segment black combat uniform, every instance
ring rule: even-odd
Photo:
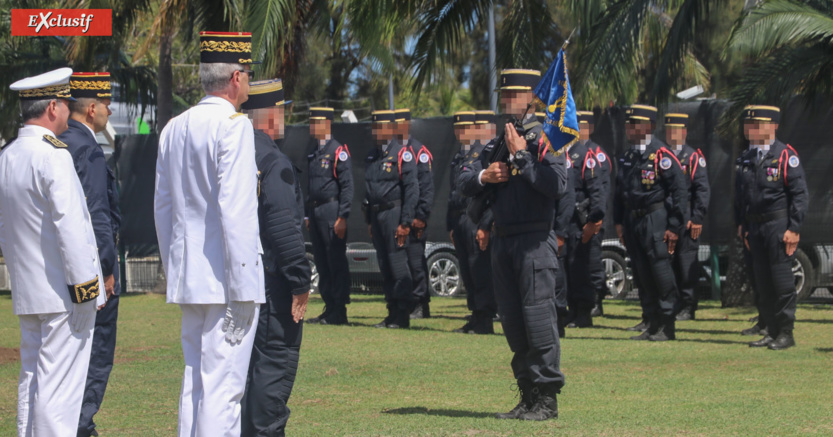
[[[427,261],[425,255],[425,250],[427,239],[427,234],[423,228],[421,237],[417,237],[419,230],[412,226],[407,249],[409,266],[412,277],[413,289],[413,303],[421,307],[422,317],[429,317],[431,313],[427,310],[430,297]],[[410,149],[411,154],[416,157],[417,175],[419,194],[418,201],[414,213],[414,218],[421,220],[427,224],[434,203],[433,162],[433,157],[425,145],[412,137],[410,137],[406,146]]]
[[[103,277],[114,275],[114,295],[109,298],[105,307],[96,313],[96,318],[90,360],[78,429],[78,435],[87,436],[94,432],[96,426],[93,420],[101,405],[112,368],[116,343],[120,285],[117,243],[121,218],[118,203],[118,194],[114,174],[108,166],[103,152],[90,128],[78,121],[69,118],[68,129],[57,137],[67,145],[67,150],[71,153],[76,171],[84,191],[96,240]]]
[[[696,285],[699,278],[699,266],[698,259],[699,241],[692,238],[690,229],[686,229],[683,234],[679,237],[672,262],[679,292],[678,313],[678,320],[694,319],[698,301],[695,290]],[[685,180],[689,211],[689,219],[692,224],[702,225],[708,210],[710,191],[706,161],[701,151],[684,144],[681,150],[675,154],[682,167]]]
[[[263,258],[266,302],[261,306],[251,357],[246,390],[241,403],[241,435],[283,435],[291,411],[287,406],[297,372],[304,320],[296,324],[291,313],[293,296],[310,292],[311,269],[307,260],[302,230],[303,215],[297,197],[297,175],[289,158],[280,151],[273,140],[257,128],[254,132],[257,168],[259,173],[258,212]]]
[[[396,230],[399,225],[410,226],[413,220],[419,193],[417,170],[413,153],[394,139],[387,146],[372,148],[365,161],[366,165],[365,177],[366,191],[364,205],[366,222],[371,226],[372,238],[383,277],[383,286],[389,315],[377,327],[409,327],[413,296],[412,279],[408,264],[407,248],[398,246],[396,239]]]
[[[673,154],[659,141],[655,139],[642,151],[635,148],[628,149],[619,161],[614,209],[615,224],[624,226],[624,238],[639,288],[639,294],[643,312],[643,320],[648,326],[646,331],[632,339],[675,339],[677,288],[667,243],[663,241],[666,229],[682,237],[687,217],[687,200],[684,177],[680,166]],[[664,202],[670,196],[671,202]]]
[[[604,181],[608,174],[603,162],[599,162],[595,149],[596,145],[589,141],[573,145],[569,151],[570,180],[574,195],[574,202],[571,209],[567,242],[567,264],[569,284],[568,302],[575,325],[579,327],[593,326],[590,313],[596,302],[599,284],[594,282],[592,272],[601,270],[601,247],[602,233],[595,234],[587,243],[582,243],[583,227],[588,223],[594,223],[603,220],[606,207]]]
[[[331,138],[321,147],[316,139],[308,156],[308,191],[306,205],[306,216],[309,220],[309,232],[312,245],[314,258],[319,277],[318,289],[325,304],[325,309],[322,315],[310,322],[320,322],[326,324],[347,324],[346,305],[349,301],[350,283],[350,276],[346,252],[347,234],[343,240],[334,233],[334,224],[339,217],[347,220],[350,214],[354,191],[352,171],[352,161],[348,147]]]
[[[481,251],[476,238],[477,230],[491,232],[494,216],[489,208],[478,223],[474,223],[466,212],[472,198],[464,196],[458,183],[458,177],[466,161],[479,160],[486,147],[493,147],[493,141],[484,146],[478,141],[467,151],[461,149],[452,160],[450,167],[450,187],[447,212],[446,229],[452,232],[455,251],[460,267],[463,283],[466,289],[467,305],[472,314],[467,323],[456,331],[466,333],[490,334],[494,332],[493,320],[497,311],[497,305],[494,292],[491,271],[491,244],[487,245],[486,251]]]
[[[518,418],[535,409],[539,402],[546,399],[547,407],[557,412],[556,395],[564,385],[564,376],[560,369],[560,351],[555,300],[556,277],[558,272],[557,243],[553,229],[555,217],[554,201],[566,192],[567,178],[563,154],[556,156],[550,148],[539,149],[540,124],[529,116],[524,127],[528,150],[515,154],[511,163],[511,175],[508,181],[496,187],[496,198],[492,207],[495,223],[492,243],[492,274],[495,292],[504,332],[513,355],[511,365],[521,393],[521,402],[509,413],[498,416],[502,418]],[[479,180],[481,172],[489,165],[489,148],[480,158],[466,161],[458,178],[458,183],[464,195],[475,196],[485,189]]]
[[[796,299],[795,281],[791,268],[794,257],[786,254],[783,238],[786,230],[799,233],[808,205],[808,193],[803,169],[795,149],[776,139],[767,152],[757,148],[748,149],[738,160],[736,178],[740,181],[735,203],[735,217],[737,224],[743,227],[750,249],[756,289],[761,311],[768,334],[760,341],[749,344],[753,346],[767,346],[771,349],[783,349],[794,345],[792,333],[795,319]]]

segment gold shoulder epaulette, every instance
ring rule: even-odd
[[[243,113],[238,112],[230,116],[230,119],[234,119],[240,116],[245,116],[245,114]]]
[[[65,148],[69,147],[65,143],[58,139],[50,135],[46,134],[43,137],[44,141],[48,143],[57,148]]]

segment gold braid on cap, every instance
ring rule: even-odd
[[[85,90],[111,90],[111,81],[98,81],[76,80],[70,80],[70,86],[72,89]]]
[[[20,97],[25,98],[50,97],[70,97],[70,87],[68,83],[64,84],[54,85],[33,89],[19,91]]]
[[[251,42],[223,41],[201,41],[200,46],[200,50],[210,52],[223,52],[238,53],[251,52],[252,44]],[[251,60],[247,61],[251,63]]]

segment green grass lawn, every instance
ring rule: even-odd
[[[502,335],[479,336],[450,333],[462,324],[466,311],[464,299],[435,299],[432,303],[432,319],[416,321],[412,330],[383,330],[370,327],[383,317],[384,303],[379,296],[357,295],[348,310],[353,327],[306,326],[299,372],[290,406],[293,411],[288,430],[290,435],[413,436],[513,436],[542,435],[596,436],[833,435],[833,307],[826,305],[801,305],[798,311],[797,348],[779,352],[747,348],[749,338],[738,335],[753,311],[746,309],[721,309],[718,304],[707,301],[697,315],[702,320],[678,323],[678,341],[665,343],[633,342],[622,328],[635,324],[640,313],[637,302],[610,302],[606,307],[609,316],[596,320],[596,328],[569,330],[562,344],[562,367],[568,382],[559,398],[560,419],[541,423],[493,420],[492,413],[510,409],[516,403],[509,366],[510,352]],[[179,307],[166,304],[162,295],[130,295],[122,297],[116,361],[103,407],[96,417],[101,436],[166,436],[175,435],[182,363],[179,339]],[[14,435],[19,361],[9,348],[18,348],[19,330],[8,293],[0,297],[0,436]],[[322,309],[321,299],[314,297],[307,316],[316,316]]]

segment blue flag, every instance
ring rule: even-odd
[[[565,50],[562,48],[534,91],[535,96],[546,106],[546,119],[543,126],[544,140],[546,145],[556,152],[578,141],[579,135],[579,130],[575,103],[572,94],[567,71]]]

